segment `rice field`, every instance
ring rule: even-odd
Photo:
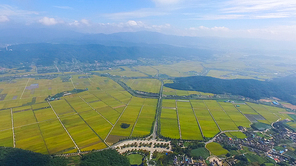
[[[228,152],[227,150],[222,147],[219,143],[213,142],[208,144],[207,143],[206,147],[211,153],[212,154],[218,156],[222,155],[226,155]]]
[[[17,79],[6,82],[0,82],[0,146],[14,147],[14,134],[15,138],[15,147],[29,150],[46,154],[56,154],[73,153],[79,151],[90,151],[94,149],[102,149],[117,142],[121,139],[132,137],[143,137],[151,134],[156,115],[157,99],[143,98],[133,96],[110,78],[93,75],[86,75],[71,73],[73,75],[59,75],[55,78],[49,79],[39,79],[31,78]],[[289,118],[284,109],[251,103],[237,105],[229,103],[218,102],[213,100],[184,100],[162,99],[160,114],[160,135],[173,139],[196,140],[204,140],[203,136],[207,138],[213,137],[222,130],[237,130],[238,126],[248,127],[251,122],[245,116],[254,115],[256,121],[271,123],[280,118],[284,119]],[[145,77],[149,75],[157,75],[157,68],[161,74],[177,75],[182,74],[194,75],[202,70],[198,64],[190,71],[181,67],[183,63],[173,66],[168,65],[146,68],[137,67],[133,69],[125,67],[116,73],[122,76],[134,76]],[[158,93],[160,89],[160,81],[155,79],[129,79],[122,77],[126,84],[135,90]],[[164,94],[183,96],[192,94],[201,95],[214,95],[200,92],[175,90],[164,87]],[[86,91],[61,97],[57,100],[47,102],[44,98],[75,89],[85,89]],[[231,132],[230,135],[243,138],[242,133]],[[174,67],[177,71],[169,71],[169,67]]]
[[[155,79],[124,79],[120,81],[122,81],[128,86],[132,89],[134,90],[147,92],[152,93],[159,93],[159,91],[161,86],[161,82],[159,80]]]
[[[204,101],[207,106],[213,117],[214,118],[221,129],[222,131],[227,130],[238,130],[237,126],[234,122],[229,116],[221,107],[218,103],[217,101],[213,100],[206,100]]]

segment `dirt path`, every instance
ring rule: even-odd
[[[195,117],[200,130],[202,136],[204,139],[204,135],[201,127],[197,117],[194,109],[192,105],[190,100],[189,100],[191,107]]]
[[[131,98],[122,112],[118,118],[115,123],[110,130],[107,136],[106,136],[104,141],[106,141],[113,129],[121,117],[125,111],[130,102],[132,98]]]
[[[179,117],[178,110],[177,102],[175,99],[176,108],[177,118],[179,131],[180,139],[182,139],[182,137],[180,125]]]
[[[21,99],[24,93],[29,82],[30,78],[29,78],[26,84],[20,97],[20,99]]]
[[[143,104],[138,115],[138,116],[135,123],[134,124],[131,132],[130,137],[132,136],[135,127],[137,123],[141,113],[144,106],[144,103]],[[146,99],[145,99],[146,100]],[[144,102],[145,102],[145,101]]]
[[[205,102],[202,100],[205,105],[207,108],[207,109],[215,123],[216,123],[217,126],[221,133],[222,131],[220,127],[213,116]]]
[[[12,107],[11,110],[11,118],[12,126],[13,140],[13,146],[15,149],[16,145],[15,136],[14,125],[13,116]]]
[[[60,123],[70,138],[78,151],[78,154],[81,152],[78,146],[68,131],[62,122],[59,117],[50,103],[49,101],[48,103],[55,114]]]
[[[75,90],[76,88],[72,80],[72,75],[70,79],[73,86]]]
[[[109,123],[113,126],[115,125],[113,124],[106,118],[100,113],[95,109],[87,102],[80,96],[78,97],[82,100],[90,107],[95,111],[101,116]]]

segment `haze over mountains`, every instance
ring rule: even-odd
[[[188,47],[209,49],[220,50],[251,50],[249,49],[258,50],[296,50],[295,46],[296,42],[290,41],[281,41],[258,39],[236,38],[205,37],[193,37],[183,36],[167,35],[155,32],[144,31],[134,32],[123,32],[111,34],[88,34],[71,31],[67,30],[63,30],[40,28],[26,28],[20,29],[16,28],[12,29],[2,29],[0,35],[0,45],[13,44],[38,43],[72,44],[98,44],[114,46],[134,46],[146,44],[153,45],[157,45],[161,44],[177,46],[182,47]]]

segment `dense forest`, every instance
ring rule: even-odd
[[[67,164],[67,160],[63,158],[59,157],[53,157],[48,155],[44,155],[42,154],[16,148],[14,148],[0,147],[0,165],[3,166],[66,166]]]
[[[130,166],[130,164],[128,158],[119,154],[116,150],[112,149],[106,149],[108,150],[98,151],[100,152],[95,152],[84,155],[83,156],[81,160],[80,166]]]
[[[168,83],[163,86],[175,89],[184,90],[192,90],[211,93],[218,94],[222,94],[229,93],[235,95],[239,95],[251,98],[257,100],[263,98],[272,97],[276,97],[283,100],[291,103],[292,104],[296,104],[296,97],[295,99],[296,92],[296,88],[295,84],[296,80],[296,76],[295,75],[282,78],[278,78],[268,81],[262,81],[250,79],[220,79],[211,77],[203,76],[197,76],[187,77],[175,78],[174,83]]]
[[[72,58],[82,62],[95,63],[95,61],[102,62],[112,62],[116,60],[122,60],[129,59],[136,60],[140,58],[145,58],[158,59],[167,57],[172,58],[180,58],[180,55],[183,55],[182,58],[186,58],[193,57],[200,60],[211,58],[212,52],[207,50],[188,48],[177,47],[165,45],[154,45],[132,46],[127,46],[123,47],[117,46],[107,46],[95,44],[81,45],[53,44],[23,44],[10,46],[7,49],[5,48],[0,49],[0,63],[8,67],[20,64],[21,63],[28,63],[35,62],[36,65],[40,65],[47,66],[53,65],[56,59],[59,63],[72,62]]]
[[[31,151],[8,147],[0,147],[0,166],[66,166],[70,163],[69,159],[62,157],[51,156],[33,152]],[[80,161],[79,165],[82,166],[130,166],[130,164],[128,158],[119,154],[116,150],[112,149],[108,149],[101,151],[97,152],[93,152],[83,155]]]

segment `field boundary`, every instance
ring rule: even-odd
[[[220,104],[218,101],[216,101],[220,107],[224,112],[226,115],[227,113],[227,115],[232,121],[236,126],[237,127],[238,127],[234,120],[233,120],[230,116],[224,109]]]
[[[114,126],[113,125],[109,132],[107,136],[105,137],[105,141],[106,141],[112,131],[119,120],[125,111],[129,104],[132,98],[131,98],[122,112],[115,123]]]
[[[103,141],[106,145],[107,146],[109,147],[109,145],[100,137],[98,133],[95,132],[95,131],[84,119],[72,106],[66,99],[65,100],[67,103],[77,114],[84,122],[95,134],[99,137],[101,141]]]
[[[40,128],[40,127],[39,123],[37,123],[39,131],[40,131],[40,134],[41,136],[45,146],[48,153],[49,155],[50,153],[45,140],[42,132]],[[31,104],[31,108],[35,118],[36,122],[38,122],[37,118],[34,111],[33,110],[33,109]]]
[[[222,131],[220,127],[213,116],[207,105],[204,101],[205,100],[202,100],[204,104],[207,108],[207,109],[215,123],[216,123],[217,126],[220,131],[221,133]]]
[[[131,137],[133,133],[135,127],[139,118],[141,113],[144,106],[144,102],[141,108],[137,118],[133,126],[130,136]],[[146,98],[144,101],[145,103]]]
[[[14,127],[13,114],[12,107],[11,110],[11,117],[12,127],[13,141],[13,147],[15,148],[16,147],[15,134]]]
[[[78,153],[81,153],[80,149],[70,134],[62,122],[59,117],[50,103],[49,101],[48,103],[55,114],[60,123],[70,138],[74,144],[76,148],[78,151]]]
[[[80,96],[79,96],[81,100],[82,100],[90,107],[95,111],[101,116],[109,123],[113,126],[115,126],[113,124],[100,113],[95,109],[87,102]]]
[[[176,109],[177,118],[179,130],[180,139],[182,139],[182,135],[181,130],[179,117],[178,110],[177,102],[175,99]]]
[[[24,93],[29,82],[30,78],[29,78],[27,82],[21,95],[20,98],[21,99]]]
[[[189,100],[191,107],[192,110],[196,119],[198,125],[201,133],[202,137],[205,138],[201,127],[197,117],[194,109],[192,105],[190,100]]]

